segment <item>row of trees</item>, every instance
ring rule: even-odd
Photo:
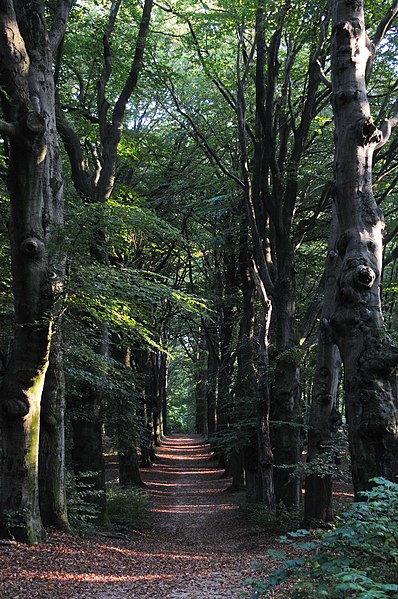
[[[42,536],[42,523],[68,526],[65,492],[65,463],[77,473],[94,472],[97,491],[104,488],[103,429],[118,451],[122,484],[140,484],[137,450],[148,467],[167,424],[166,370],[189,360],[184,385],[193,393],[196,431],[213,438],[220,458],[238,488],[243,484],[270,508],[298,506],[302,487],[296,469],[307,446],[306,520],[331,517],[331,477],[341,405],[338,400],[341,362],[344,366],[345,419],[348,427],[355,493],[367,488],[372,476],[396,477],[398,467],[397,352],[385,327],[394,328],[396,138],[389,136],[396,122],[394,99],[396,84],[394,22],[398,3],[370,5],[366,31],[362,3],[336,0],[325,6],[299,1],[198,3],[170,2],[154,7],[148,0],[134,8],[125,2],[13,1],[0,4],[3,173],[7,189],[3,194],[2,375],[0,429],[0,531],[35,544]],[[389,228],[385,236],[382,208],[388,216]],[[385,284],[383,312],[380,294],[383,272]],[[369,91],[376,123],[370,117]],[[106,519],[106,503],[101,499],[102,516]]]

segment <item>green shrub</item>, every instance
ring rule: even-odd
[[[298,508],[287,509],[281,504],[276,511],[272,511],[262,503],[257,501],[251,496],[246,494],[242,501],[238,502],[239,514],[242,519],[251,526],[271,533],[279,533],[290,530],[295,527],[298,527],[302,519],[302,513]]]
[[[375,488],[363,494],[367,501],[353,503],[334,530],[325,531],[313,531],[299,530],[280,538],[281,542],[287,543],[298,557],[288,560],[286,552],[273,552],[272,556],[282,561],[281,568],[269,573],[265,580],[252,579],[246,583],[252,588],[251,597],[265,596],[274,587],[292,577],[294,584],[290,596],[294,598],[331,598],[344,599],[348,597],[367,599],[398,597],[398,484],[379,478],[375,478]]]
[[[66,480],[66,489],[68,517],[69,522],[72,528],[82,532],[93,528],[97,522],[100,515],[100,508],[98,502],[99,495],[103,492],[94,489],[95,485],[95,480],[98,473],[96,472],[86,471],[88,472],[82,472],[75,476],[71,473],[67,473]]]
[[[133,487],[128,489],[119,489],[111,488],[107,493],[107,501],[108,515],[111,525],[115,526],[122,529],[139,529],[144,527],[147,523],[149,508],[149,502],[146,493],[139,489]]]

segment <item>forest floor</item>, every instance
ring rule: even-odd
[[[95,535],[88,538],[50,530],[46,543],[36,547],[30,547],[14,542],[0,545],[0,597],[4,599],[97,598],[106,599],[129,598],[145,599],[154,598],[209,599],[242,597],[243,581],[252,574],[251,564],[265,555],[268,548],[276,546],[275,537],[262,534],[244,524],[237,514],[236,494],[225,492],[231,481],[222,474],[211,454],[210,447],[199,435],[167,437],[158,452],[159,460],[154,468],[142,470],[151,502],[151,516],[148,528],[128,535]]]
[[[244,580],[253,575],[251,564],[267,556],[267,550],[281,548],[276,535],[247,524],[239,516],[238,501],[242,496],[227,491],[232,480],[225,478],[212,455],[210,446],[198,435],[174,435],[166,438],[157,453],[159,460],[154,467],[141,471],[151,503],[150,522],[145,529],[122,535],[110,532],[97,533],[86,537],[50,530],[46,543],[32,548],[16,542],[0,542],[0,599],[31,599],[37,597],[44,599],[116,599],[120,598],[145,599],[223,599],[244,597]],[[117,463],[110,457],[107,466],[109,484],[117,483]],[[289,593],[286,587],[273,597],[288,597]],[[274,559],[267,557],[267,568],[275,566]]]

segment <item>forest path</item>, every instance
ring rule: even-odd
[[[81,538],[67,533],[51,532],[48,542],[38,547],[27,547],[18,543],[0,546],[0,598],[5,599],[57,598],[74,599],[122,599],[226,599],[239,597],[243,580],[251,575],[250,564],[264,556],[272,540],[249,529],[238,517],[234,494],[224,492],[230,483],[211,455],[210,447],[199,435],[167,437],[158,452],[159,461],[154,468],[144,470],[143,475],[152,503],[150,528],[122,538],[97,535],[89,538]]]
[[[219,468],[211,453],[210,445],[199,435],[174,435],[166,438],[157,452],[159,460],[153,468],[143,470],[142,474],[152,501],[152,531],[148,538],[143,539],[142,549],[147,555],[146,574],[143,579],[97,596],[107,599],[119,597],[207,599],[238,598],[243,580],[251,574],[250,564],[260,557],[257,540],[238,519],[237,506],[233,501],[237,496],[225,492],[232,480],[222,477],[224,471]]]

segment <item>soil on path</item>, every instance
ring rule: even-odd
[[[225,492],[231,481],[224,477],[211,454],[209,445],[199,436],[184,436],[174,435],[166,439],[158,452],[159,461],[154,468],[144,470],[143,475],[152,503],[152,515],[150,529],[121,539],[100,536],[84,539],[68,534],[51,532],[49,542],[36,548],[15,543],[0,546],[0,597],[6,599],[39,597],[45,599],[62,597],[66,599],[97,598],[107,599],[128,598],[147,599],[151,598],[226,599],[241,596],[242,581],[251,574],[250,564],[263,556],[271,541],[246,528],[238,518],[235,495]]]

